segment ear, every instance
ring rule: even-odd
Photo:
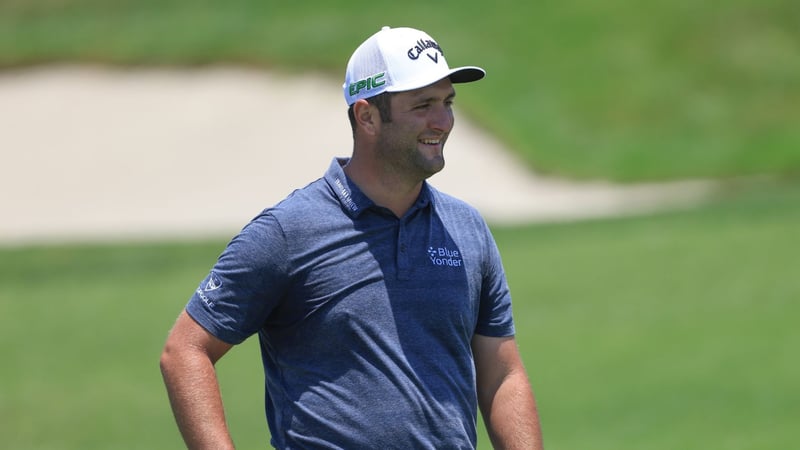
[[[353,104],[353,112],[357,127],[370,135],[376,134],[379,128],[381,122],[379,112],[375,106],[366,101],[368,100],[360,99]]]

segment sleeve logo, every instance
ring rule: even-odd
[[[214,272],[211,272],[203,288],[203,291],[208,292],[216,290],[222,287],[222,283],[220,279],[216,275]]]

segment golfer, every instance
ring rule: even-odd
[[[499,252],[488,227],[475,208],[434,188],[426,180],[444,168],[443,148],[453,127],[454,84],[480,80],[486,72],[477,67],[448,68],[443,48],[430,35],[412,28],[384,28],[364,41],[349,58],[343,88],[354,137],[351,157],[334,159],[324,176],[259,214],[232,240],[194,292],[169,335],[161,357],[161,368],[178,427],[189,449],[232,449],[214,365],[233,346],[258,333],[265,376],[265,410],[273,447],[281,449],[473,449],[477,442],[477,414],[480,409],[494,447],[508,449],[542,449],[542,439],[534,397],[515,342],[511,299]]]

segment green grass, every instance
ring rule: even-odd
[[[795,355],[800,339],[796,319],[800,313],[800,282],[794,273],[800,244],[795,236],[800,222],[800,189],[749,196],[702,211],[645,218],[498,231],[516,301],[517,321],[525,359],[537,390],[550,449],[760,449],[793,447],[792,424],[800,419],[800,364]]]
[[[210,1],[98,0],[6,0],[0,3],[0,68],[63,61],[139,65],[208,64],[229,63],[295,70],[320,70],[341,78],[346,60],[356,45],[383,24],[417,26],[440,38],[451,64],[473,63],[485,66],[489,75],[482,84],[459,89],[459,103],[465,111],[505,141],[538,170],[581,178],[599,178],[626,181],[735,176],[762,173],[795,174],[800,170],[800,76],[800,3],[793,0],[740,0],[712,2],[662,0],[644,3],[631,0],[515,2],[508,1],[374,2],[343,4],[325,1],[287,2],[253,0]]]
[[[800,363],[797,358],[800,285],[796,275],[800,218],[800,187],[776,186],[737,195],[708,208],[647,217],[495,229],[513,290],[520,347],[536,390],[549,449],[743,449],[793,448],[800,411]],[[224,241],[200,243],[170,243],[0,248],[0,345],[4,352],[0,381],[0,432],[8,449],[130,449],[177,448],[181,446],[158,371],[158,356],[169,327],[190,294],[224,246]],[[250,340],[221,360],[219,370],[232,431],[241,448],[264,448],[266,433],[263,417],[261,371],[256,342]],[[481,435],[482,449],[489,442]]]

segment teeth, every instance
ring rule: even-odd
[[[427,140],[422,140],[422,143],[429,145],[435,145],[439,144],[440,141],[439,140],[435,140],[425,139]]]

